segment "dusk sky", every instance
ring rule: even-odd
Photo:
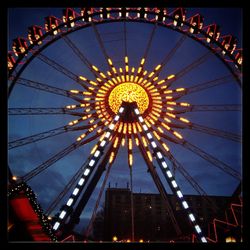
[[[38,200],[43,208],[45,210],[63,188],[89,155],[92,147],[99,141],[95,140],[87,145],[75,150],[32,179],[28,183],[38,196]],[[207,161],[182,146],[166,141],[173,155],[209,195],[223,195],[230,196],[238,185],[239,181],[216,167]],[[14,149],[9,150],[9,165],[14,175],[23,176],[59,151],[73,143],[84,132],[78,131],[65,133]],[[241,173],[241,147],[240,143],[188,129],[176,129],[188,141]],[[76,118],[65,115],[9,116],[8,120],[9,132],[9,142],[14,140],[66,125]],[[9,10],[8,44],[11,51],[12,40],[18,36],[27,37],[27,28],[35,24],[44,27],[44,17],[52,15],[62,19],[62,9],[52,8],[37,8],[33,9],[15,8]],[[9,108],[63,107],[76,103],[71,99],[16,84],[9,99]],[[222,35],[233,34],[238,38],[238,48],[242,47],[242,10],[230,8],[199,8],[191,9],[187,8],[187,17],[190,17],[198,12],[204,16],[204,26],[214,23],[220,24]],[[241,89],[233,77],[227,83],[182,97],[181,101],[196,105],[237,104],[241,104]],[[220,112],[210,112],[188,112],[181,115],[192,122],[212,128],[219,129],[241,135],[241,112],[234,111]],[[83,89],[71,79],[60,73],[40,60],[35,58],[25,69],[21,77],[36,81],[67,90],[74,89]],[[225,66],[217,57],[211,54],[206,61],[174,83],[173,88],[181,87],[185,88],[231,74]],[[97,25],[107,52],[116,68],[124,67],[124,55],[123,22]],[[127,40],[129,63],[131,67],[137,67],[145,51],[153,25],[142,23],[131,23],[126,23],[127,31]],[[166,28],[158,27],[155,34],[145,65],[145,70],[151,71],[160,63],[180,38],[182,34]],[[77,75],[82,75],[95,80],[92,74],[61,38],[41,52],[65,67]],[[105,60],[92,28],[88,27],[72,33],[69,36],[74,43],[95,66],[105,73],[108,69]],[[208,51],[205,47],[188,37],[161,73],[159,78],[163,78],[171,74],[175,74]],[[147,171],[147,167],[138,149],[134,149],[133,180],[134,192],[153,193],[159,193],[150,175]],[[127,152],[125,148],[121,148],[109,176],[106,187],[109,183],[113,187],[125,188],[129,180],[129,168],[127,164]],[[81,216],[81,222],[77,228],[80,233],[86,225],[91,215],[104,178],[103,175]],[[184,194],[196,194],[196,192],[186,180],[176,171],[176,180]],[[172,193],[159,167],[155,162],[156,169],[167,191]],[[69,193],[56,209],[55,214],[70,195]],[[103,194],[101,205],[105,202]]]

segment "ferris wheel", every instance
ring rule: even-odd
[[[238,47],[236,37],[230,34],[223,34],[218,24],[205,24],[203,15],[181,8],[67,8],[62,10],[62,16],[48,16],[44,18],[44,24],[30,26],[26,37],[18,37],[13,40],[13,49],[8,53],[9,125],[9,167],[12,174],[12,193],[23,187],[23,183],[27,183],[36,190],[39,199],[44,205],[43,209],[48,217],[53,216],[52,222],[46,224],[50,233],[60,237],[66,229],[72,230],[98,184],[102,179],[101,190],[106,186],[110,174],[130,170],[136,172],[137,165],[141,165],[148,170],[159,191],[167,202],[166,191],[175,195],[191,224],[198,241],[208,242],[209,238],[204,235],[198,218],[191,209],[184,195],[192,191],[204,198],[209,206],[215,206],[208,196],[215,188],[220,193],[220,182],[228,183],[230,192],[241,183],[241,129],[240,119],[241,105],[242,49]],[[176,233],[180,230],[168,204],[167,208]],[[99,202],[102,193],[98,197]]]

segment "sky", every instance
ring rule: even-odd
[[[74,151],[28,182],[37,195],[41,205],[45,210],[62,189],[88,156],[97,140]],[[231,195],[238,185],[238,181],[195,154],[179,145],[167,141],[173,155],[185,168],[209,195]],[[74,142],[82,131],[65,133],[34,143],[10,150],[8,160],[13,174],[20,176],[24,175],[59,151]],[[241,173],[241,146],[237,143],[221,138],[190,130],[180,130],[181,134],[188,141],[227,164]],[[8,116],[9,141],[32,135],[68,124],[73,118],[68,115],[43,115],[39,116]],[[11,50],[12,40],[18,36],[27,37],[27,27],[36,24],[44,27],[44,17],[51,15],[62,18],[62,10],[57,8],[13,8],[8,10],[8,38],[9,50]],[[187,10],[187,18],[198,12],[204,16],[205,25],[216,23],[220,25],[222,34],[234,34],[238,39],[240,48],[242,45],[242,10],[233,8],[196,8]],[[9,97],[9,108],[60,107],[75,103],[71,99],[28,88],[17,84]],[[233,79],[226,84],[188,95],[181,100],[192,104],[241,104],[241,89]],[[241,112],[188,112],[182,116],[193,122],[206,126],[239,134],[241,133]],[[35,58],[26,68],[20,77],[25,78],[68,90],[81,88],[67,77]],[[228,70],[222,62],[212,55],[206,62],[187,74],[175,83],[174,87],[189,87],[210,80],[230,74]],[[124,51],[123,28],[123,23],[111,23],[97,26],[108,54],[117,68],[123,66]],[[153,27],[152,25],[140,23],[127,23],[127,41],[129,62],[131,66],[137,67],[145,50],[148,39]],[[68,36],[90,61],[102,71],[107,71],[107,65],[92,28],[91,27],[74,32]],[[180,33],[158,26],[144,68],[149,71],[159,64],[181,36]],[[60,39],[45,49],[42,53],[78,75],[83,75],[93,80],[93,76],[66,44],[62,39]],[[171,60],[160,74],[162,78],[170,74],[174,74],[200,56],[206,53],[207,49],[188,37]],[[151,193],[158,193],[156,188],[138,149],[134,149],[133,181],[134,192]],[[127,163],[126,149],[122,148],[111,170],[106,186],[125,188],[129,180],[129,170]],[[81,233],[88,223],[90,217],[103,180],[102,176],[81,216],[81,221],[76,230]],[[184,194],[196,194],[190,184],[176,171],[176,180]],[[157,171],[167,191],[171,192],[158,166]],[[69,195],[69,193],[57,208],[57,212]],[[103,195],[101,204],[105,201]]]

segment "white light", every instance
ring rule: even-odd
[[[165,161],[163,163],[162,161],[162,165],[165,169],[166,168],[168,167]]]
[[[90,170],[90,169],[87,168],[84,172],[84,175],[87,176],[89,174]]]
[[[102,147],[107,143],[105,142],[107,141],[103,140],[100,145]]]
[[[196,224],[195,228],[198,234],[199,233],[201,232],[201,229],[198,224],[197,226]]]
[[[113,130],[115,126],[116,125],[112,124],[108,127],[112,130]]]
[[[184,197],[183,196],[183,195],[179,189],[177,192],[177,196],[180,198]]]
[[[116,115],[114,119],[116,121],[118,121],[120,117],[118,116],[120,115]]]
[[[187,209],[189,207],[186,201],[183,201],[182,204],[185,209]]]
[[[78,185],[82,186],[84,182],[84,178],[81,178],[78,183]]]
[[[174,188],[178,187],[177,186],[177,184],[175,180],[174,180],[171,182]],[[179,196],[179,195],[178,194],[178,196]]]
[[[148,128],[144,123],[143,128],[146,132],[148,129]]]
[[[171,172],[169,171],[166,172],[169,178],[173,177],[172,176]]]
[[[73,192],[73,195],[77,195],[77,194],[79,191],[78,187],[77,189],[76,187]]]
[[[73,202],[73,198],[70,198],[67,203],[66,205],[68,206],[72,206],[71,205]]]
[[[189,217],[192,222],[195,221],[195,218],[193,214],[189,214]]]
[[[105,136],[107,139],[109,137],[111,133],[109,132],[107,132]]]
[[[155,142],[153,142],[155,141],[151,142],[151,144],[153,147],[154,148],[158,147],[157,146]]]
[[[140,110],[136,109],[134,110],[137,115],[139,115],[139,111]]]
[[[53,227],[54,230],[57,230],[60,224],[59,222],[56,222],[54,226]]]
[[[122,106],[119,110],[120,114],[121,113],[125,110],[124,109]]]
[[[143,119],[140,115],[139,117],[139,121],[142,122],[143,122]]]
[[[96,161],[92,159],[89,164],[89,166],[93,166],[95,162]]]
[[[201,239],[202,242],[207,242],[206,238],[203,236]]]
[[[157,155],[160,160],[162,158],[162,154],[159,152],[157,152]]]
[[[151,137],[153,136],[149,133],[147,133],[148,140],[149,139],[153,138]]]
[[[66,214],[67,213],[63,210],[59,216],[59,218],[63,219]]]
[[[100,155],[100,151],[98,150],[97,150],[94,155],[96,157],[98,157]]]

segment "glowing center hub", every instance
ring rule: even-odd
[[[136,102],[138,106],[140,113],[144,113],[147,108],[148,108],[149,104],[149,98],[147,93],[144,88],[139,85],[135,83],[125,82],[115,87],[111,92],[108,99],[108,102],[111,109],[114,113],[117,113],[121,104],[122,104],[122,101],[131,102]]]

